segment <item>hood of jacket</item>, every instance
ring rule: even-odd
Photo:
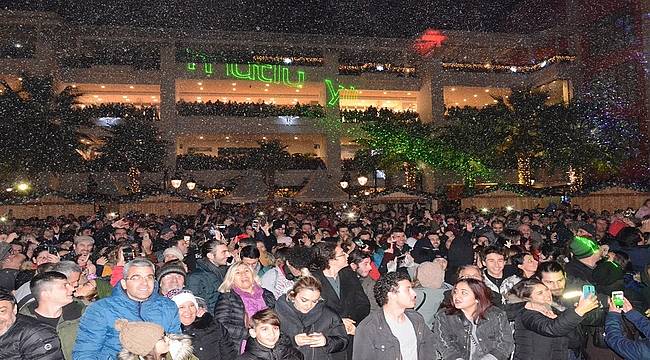
[[[69,321],[78,320],[81,316],[86,306],[84,303],[74,298],[71,303],[66,305],[62,308],[62,314],[60,322],[63,321]],[[37,302],[33,301],[22,308],[20,312],[25,315],[36,317]]]
[[[189,360],[194,358],[191,337],[186,335],[170,334],[166,335],[169,340],[169,351],[167,354],[167,359],[178,360]],[[118,355],[118,360],[141,360],[140,356],[132,353],[124,349]]]

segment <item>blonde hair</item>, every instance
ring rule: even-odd
[[[227,271],[227,272],[221,285],[219,286],[218,291],[222,293],[229,293],[233,286],[236,273],[241,267],[244,267],[251,272],[253,276],[253,280],[255,285],[261,286],[261,282],[259,277],[251,267],[241,261],[239,261],[232,264]]]
[[[307,289],[308,290],[317,291],[320,293],[322,290],[322,285],[320,281],[316,278],[308,274],[306,275],[302,275],[295,283],[292,289],[288,292],[287,297],[288,299],[293,301],[298,293],[303,290]]]

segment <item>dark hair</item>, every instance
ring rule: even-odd
[[[367,253],[363,252],[358,249],[356,249],[351,252],[350,252],[348,257],[348,261],[350,264],[355,263],[353,264],[358,264],[365,259],[371,257],[369,253]]]
[[[526,300],[530,299],[534,286],[539,285],[544,285],[540,279],[535,278],[525,279],[516,284],[508,293],[513,294],[520,299]]]
[[[330,242],[326,241],[315,244],[312,248],[314,256],[311,264],[311,268],[315,271],[321,271],[329,268],[329,260],[334,259],[335,255],[335,250],[338,245],[336,242]]]
[[[558,262],[556,261],[551,261],[549,262],[543,262],[538,265],[538,268],[536,273],[536,277],[540,279],[542,278],[542,273],[550,273],[561,272],[566,275],[564,267]]]
[[[16,300],[13,294],[12,294],[4,289],[0,289],[0,301],[8,301],[14,305],[16,304]]]
[[[621,246],[622,247],[632,247],[637,246],[638,242],[642,240],[642,236],[641,231],[637,228],[628,226],[621,229],[616,236],[616,239]]]
[[[481,253],[481,257],[483,261],[485,261],[488,254],[497,254],[503,256],[505,261],[506,256],[505,252],[502,247],[494,245],[490,245],[486,247],[485,247]]]
[[[260,251],[254,246],[248,245],[243,247],[240,251],[240,258],[259,259],[260,257]]]
[[[377,304],[381,307],[388,303],[388,292],[396,292],[399,285],[399,281],[406,280],[410,280],[409,275],[402,272],[392,272],[383,276],[377,281],[373,287],[373,293]]]
[[[48,271],[35,275],[30,282],[30,289],[31,293],[38,302],[41,296],[41,292],[49,286],[52,281],[57,280],[62,280],[66,282],[68,281],[66,276],[60,272],[52,271]]]
[[[201,254],[203,258],[207,258],[207,254],[211,253],[215,251],[219,245],[227,245],[226,243],[218,240],[212,240],[205,242],[201,247]]]
[[[483,281],[471,278],[465,278],[457,281],[452,290],[452,295],[454,288],[455,290],[460,283],[466,283],[472,292],[477,301],[477,307],[476,311],[473,315],[473,319],[469,319],[473,321],[477,319],[485,319],[485,313],[493,306],[492,301],[492,295],[491,290],[487,287]],[[455,314],[459,314],[463,311],[453,306],[453,301],[451,307],[447,307],[446,313],[449,315]]]
[[[515,268],[515,270],[520,277],[523,277],[523,270],[522,270],[518,267],[523,264],[526,256],[533,256],[531,253],[527,252],[523,251],[525,252],[519,252],[510,257],[511,263]]]
[[[626,252],[618,250],[610,250],[609,252],[615,255],[613,260],[620,265],[622,269],[626,272],[634,272],[633,267],[628,254]]]
[[[289,248],[286,256],[286,261],[290,263],[290,265],[297,269],[308,268],[312,262],[313,258],[313,253],[312,248],[301,246],[297,246]]]
[[[251,318],[250,327],[253,328],[258,325],[263,324],[267,324],[279,327],[280,325],[280,320],[277,314],[273,309],[267,308],[268,309],[261,310],[255,313]]]
[[[280,247],[275,251],[274,256],[276,261],[279,260],[283,262],[286,260],[287,256],[290,251],[291,248],[287,247]]]
[[[503,230],[503,231],[499,236],[496,242],[503,246],[504,246],[506,242],[509,242],[516,245],[520,244],[522,238],[521,233],[517,230],[509,229],[507,228]]]

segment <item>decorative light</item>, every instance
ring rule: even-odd
[[[278,207],[276,210],[279,212],[282,212],[283,210],[283,208],[282,207]]]
[[[484,208],[481,209],[481,212],[484,213],[488,213],[489,211],[489,209],[484,207]]]
[[[195,189],[196,185],[196,182],[193,180],[191,179],[187,181],[186,185],[188,189],[189,190],[191,191]]]
[[[366,196],[370,195],[370,192],[366,190],[365,192],[364,190],[364,195]]]
[[[198,82],[197,84],[198,86],[202,86],[202,82]],[[233,83],[233,85],[234,85],[234,84]]]
[[[384,70],[384,66],[380,64],[376,66],[377,71],[382,71]]]
[[[174,189],[178,189],[181,185],[182,183],[182,179],[179,177],[181,176],[176,175],[175,177],[171,179],[171,184]]]
[[[21,182],[17,184],[16,189],[23,192],[29,190],[30,186],[28,183],[24,182]]]
[[[6,192],[12,192],[13,190],[13,188],[9,187],[10,188],[6,188]]]
[[[0,216],[0,222],[5,222],[7,221],[7,217],[3,216]]]
[[[20,43],[16,43],[13,45],[17,48],[21,48],[24,46]]]
[[[262,211],[261,211],[259,212],[258,213],[259,216],[263,216],[266,214]]]
[[[354,219],[356,215],[355,214],[354,212],[349,212],[346,214],[349,219]]]
[[[287,57],[288,58],[284,58],[283,61],[286,64],[290,64],[294,61],[292,59]]]
[[[505,210],[506,208],[506,212],[507,211],[509,212],[514,210],[515,209],[511,206],[510,205],[506,206]]]
[[[357,178],[358,182],[361,186],[365,186],[368,181],[368,178],[366,176],[362,175]]]
[[[349,185],[348,181],[344,180],[341,180],[340,183],[341,188],[346,189]]]

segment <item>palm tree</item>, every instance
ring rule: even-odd
[[[290,166],[291,157],[288,151],[286,151],[287,146],[283,145],[279,140],[273,140],[271,141],[261,141],[257,143],[261,146],[250,154],[249,161],[251,168],[260,170],[263,176],[264,182],[268,189],[268,197],[269,201],[273,201],[275,190],[275,178],[276,172],[285,170]]]
[[[5,81],[0,81],[0,130],[0,142],[4,145],[0,146],[0,167],[5,171],[11,171],[33,175],[43,171],[58,172],[74,170],[80,166],[81,158],[76,151],[78,137],[77,132],[79,125],[86,120],[74,115],[78,94],[73,93],[73,89],[67,88],[60,92],[56,92],[52,77],[37,77],[24,74],[19,85],[11,88]]]

